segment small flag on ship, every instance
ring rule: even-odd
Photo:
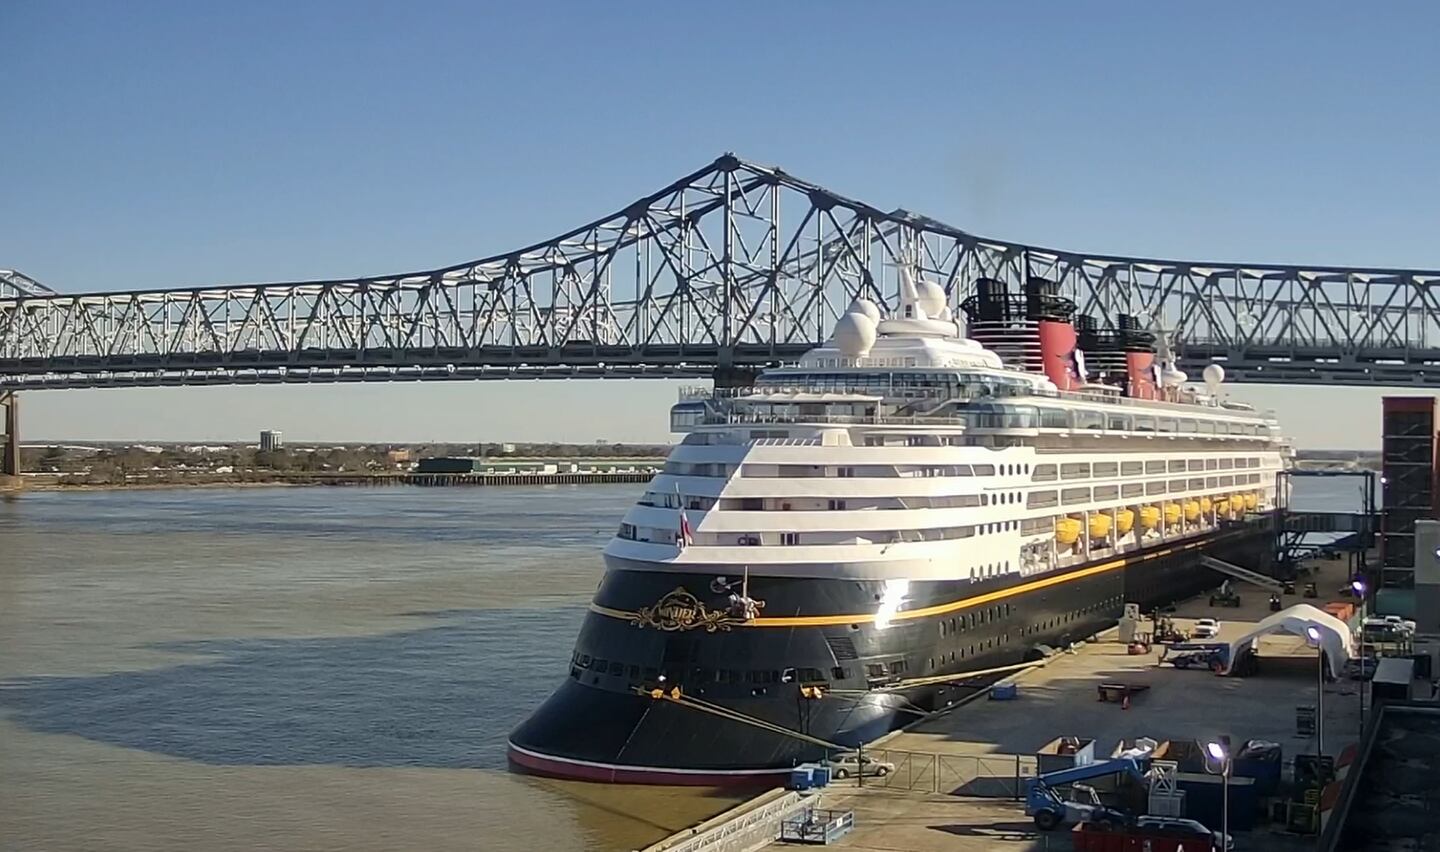
[[[677,504],[679,511],[679,521],[680,525],[676,541],[678,550],[682,550],[693,543],[693,539],[692,532],[679,490],[677,483],[676,490]]]

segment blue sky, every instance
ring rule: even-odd
[[[11,1],[0,5],[0,111],[8,128],[0,169],[0,263],[67,291],[376,274],[461,262],[545,238],[613,210],[730,149],[885,208],[901,205],[983,234],[1073,249],[1178,258],[1440,267],[1438,58],[1434,49],[1440,7],[1420,3],[992,4],[729,3],[721,4],[84,3]],[[242,438],[267,425],[300,439],[664,439],[669,383],[512,384],[42,392],[27,397],[27,431],[32,437]],[[1279,409],[1302,445],[1372,445],[1379,416],[1376,390],[1236,389]]]

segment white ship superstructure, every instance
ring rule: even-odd
[[[1222,399],[1217,366],[1206,389],[1184,387],[1184,377],[1163,366],[1154,399],[1127,397],[1122,386],[1094,381],[1063,392],[1046,374],[1013,369],[962,331],[942,306],[931,321],[920,297],[900,303],[912,318],[874,320],[875,307],[858,302],[842,322],[836,340],[807,354],[799,365],[768,371],[750,388],[735,392],[687,391],[672,415],[673,430],[688,433],[636,506],[628,512],[606,553],[632,566],[649,563],[673,569],[747,565],[766,574],[924,580],[1023,576],[1206,532],[1243,514],[1271,510],[1288,451],[1274,418]],[[681,507],[692,530],[688,547],[679,548]]]

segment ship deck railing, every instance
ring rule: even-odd
[[[1149,400],[1109,393],[1053,390],[1039,387],[1015,388],[1002,385],[984,385],[966,386],[962,392],[947,388],[926,388],[903,385],[854,383],[832,388],[821,388],[804,384],[725,388],[686,387],[679,390],[680,401],[728,401],[759,393],[800,394],[821,392],[881,394],[886,400],[922,400],[940,404],[953,402],[1051,400],[1090,403],[1182,413],[1221,412],[1258,417],[1270,422],[1277,421],[1274,409],[1259,411],[1247,405],[1225,402],[1221,400],[1193,400],[1187,401]],[[789,403],[794,401],[776,399],[776,403]]]

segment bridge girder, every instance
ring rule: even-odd
[[[1175,334],[1184,370],[1220,360],[1233,380],[1288,383],[1433,385],[1440,382],[1440,271],[1181,262],[1068,252],[984,238],[900,209],[888,213],[767,167],[728,155],[613,214],[548,241],[473,262],[423,272],[361,279],[70,294],[55,293],[14,272],[0,279],[0,389],[467,378],[694,376],[791,360],[826,337],[833,322],[857,295],[893,305],[900,264],[912,264],[945,287],[953,307],[973,293],[977,278],[999,278],[1015,289],[1032,276],[1050,278],[1104,326],[1121,314],[1148,315]]]

